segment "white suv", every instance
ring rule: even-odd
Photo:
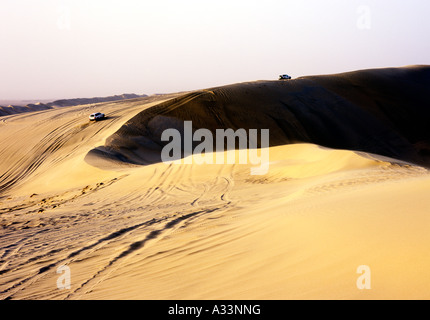
[[[98,112],[96,113],[94,113],[89,116],[89,120],[99,120],[104,118],[105,116],[105,114]]]
[[[286,74],[284,74],[279,76],[279,80],[290,80],[291,78],[292,77]]]

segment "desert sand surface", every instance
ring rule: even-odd
[[[428,195],[430,187],[430,104],[428,96],[430,66],[410,66],[402,68],[364,70],[334,75],[312,76],[285,81],[255,81],[189,92],[75,106],[0,117],[0,299],[415,299],[430,299],[430,199]],[[270,129],[270,168],[265,175],[250,175],[251,164],[197,164],[192,155],[186,156],[192,164],[162,163],[160,155],[164,142],[160,140],[162,130],[173,127],[181,131],[184,120],[193,120],[193,128]],[[357,288],[357,268],[364,265],[371,269],[371,289]],[[57,282],[61,265],[70,268],[71,284],[69,289],[58,289]],[[99,111],[107,114],[104,121],[89,122],[88,114]]]

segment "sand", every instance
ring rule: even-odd
[[[429,68],[421,66],[396,69],[369,70],[339,75],[311,77],[284,82],[258,81],[193,92],[55,109],[0,117],[0,299],[428,299],[430,285],[428,248],[430,244],[430,201],[428,197],[430,178],[426,153],[428,134],[422,127],[428,104],[417,83],[429,78]],[[178,123],[170,120],[192,120],[196,128],[256,128],[271,126],[270,167],[266,175],[250,175],[251,164],[168,164],[158,161],[155,155],[162,146],[152,121],[158,116],[157,126]],[[371,289],[359,289],[357,267],[367,265],[371,271]],[[59,289],[57,268],[64,265],[70,268],[70,289]],[[395,99],[387,94],[393,73],[404,89]],[[316,122],[327,128],[327,119],[337,127],[336,131],[322,130],[320,141],[311,129]],[[107,120],[90,123],[87,115],[98,110],[107,114]],[[382,128],[368,145],[361,144],[378,128]],[[413,106],[403,106],[408,97],[414,101]]]

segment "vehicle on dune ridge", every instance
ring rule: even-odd
[[[104,113],[96,112],[98,113],[93,113],[89,116],[89,120],[91,121],[95,121],[100,120],[105,118],[105,114]]]
[[[279,76],[279,80],[290,80],[291,78],[292,77],[286,74],[283,74]]]

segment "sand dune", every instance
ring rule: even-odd
[[[55,109],[3,117],[0,123],[0,244],[0,299],[316,299],[428,299],[430,259],[428,255],[430,221],[428,137],[429,104],[425,91],[429,84],[430,67],[425,66],[394,69],[367,70],[337,75],[303,77],[290,81],[261,81],[237,84],[193,92]],[[250,175],[250,164],[170,164],[159,162],[159,153],[164,143],[160,139],[161,130],[172,126],[180,129],[183,120],[193,120],[193,128],[270,128],[270,169],[266,175]],[[372,272],[372,289],[357,289],[357,268],[360,264],[369,266]],[[64,264],[71,269],[71,288],[59,290],[57,269]],[[107,120],[89,123],[88,114],[97,111],[106,112]]]
[[[37,103],[35,104],[28,104],[24,106],[11,105],[5,106],[0,106],[0,116],[10,115],[18,113],[30,112],[51,109],[53,108],[42,103]]]
[[[430,114],[430,108],[427,90],[430,84],[430,67],[423,66],[375,70],[365,70],[335,75],[304,77],[289,81],[261,81],[224,86],[190,93],[143,111],[131,119],[108,139],[104,148],[95,151],[103,151],[103,157],[107,153],[133,163],[146,163],[153,160],[153,152],[159,155],[161,148],[167,143],[160,140],[161,132],[166,128],[176,127],[180,131],[184,120],[192,120],[194,129],[206,128],[214,132],[218,128],[270,129],[270,145],[275,146],[300,142],[316,144],[333,148],[363,151],[379,154],[424,165],[430,164],[430,133],[428,129]]]

